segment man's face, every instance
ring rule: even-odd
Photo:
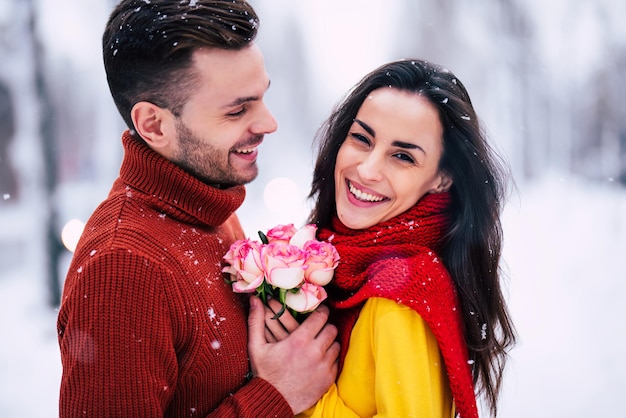
[[[193,56],[194,66],[199,82],[175,121],[176,135],[171,160],[208,184],[235,185],[246,184],[255,179],[259,171],[256,162],[258,148],[266,134],[274,132],[277,128],[277,122],[263,101],[264,94],[269,86],[269,78],[265,69],[263,57],[259,48],[253,44],[242,50],[236,51],[217,49],[205,49],[196,51]]]

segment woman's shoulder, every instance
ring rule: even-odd
[[[371,297],[364,304],[359,316],[362,318],[367,318],[372,321],[385,321],[390,319],[397,320],[400,318],[404,318],[411,321],[423,321],[422,317],[415,310],[392,299],[381,297]]]

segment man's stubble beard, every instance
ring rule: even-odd
[[[172,159],[173,162],[204,183],[215,186],[228,187],[247,184],[256,178],[258,174],[258,170],[251,179],[243,179],[235,173],[229,164],[229,155],[223,156],[224,153],[229,151],[220,150],[211,145],[208,141],[204,141],[196,135],[183,123],[177,119],[176,125],[179,147],[178,151]],[[219,161],[226,161],[226,166],[221,165]]]

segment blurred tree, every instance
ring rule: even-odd
[[[14,106],[11,93],[7,85],[4,81],[0,80],[0,196],[10,196],[11,202],[15,202],[19,198],[18,193],[17,176],[11,158],[10,148],[13,137],[15,133],[15,121]]]
[[[40,109],[39,116],[39,133],[43,152],[45,201],[47,206],[47,216],[44,234],[47,250],[46,259],[49,302],[52,306],[56,306],[60,303],[61,285],[59,267],[61,255],[65,250],[60,240],[60,232],[58,222],[58,211],[54,197],[58,186],[57,145],[54,122],[55,118],[55,109],[50,96],[44,61],[45,52],[41,43],[37,23],[37,9],[35,0],[28,0],[30,8],[30,18],[28,24],[29,37],[32,41],[32,47],[34,67],[34,82]]]

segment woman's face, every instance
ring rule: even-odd
[[[443,150],[443,131],[436,108],[425,99],[417,94],[390,88],[381,88],[371,92],[360,108],[338,153],[334,174],[336,189],[335,193],[338,217],[347,228],[364,229],[390,219],[406,211],[417,203],[419,199],[427,193],[447,190],[451,184],[449,176],[437,170]]]

